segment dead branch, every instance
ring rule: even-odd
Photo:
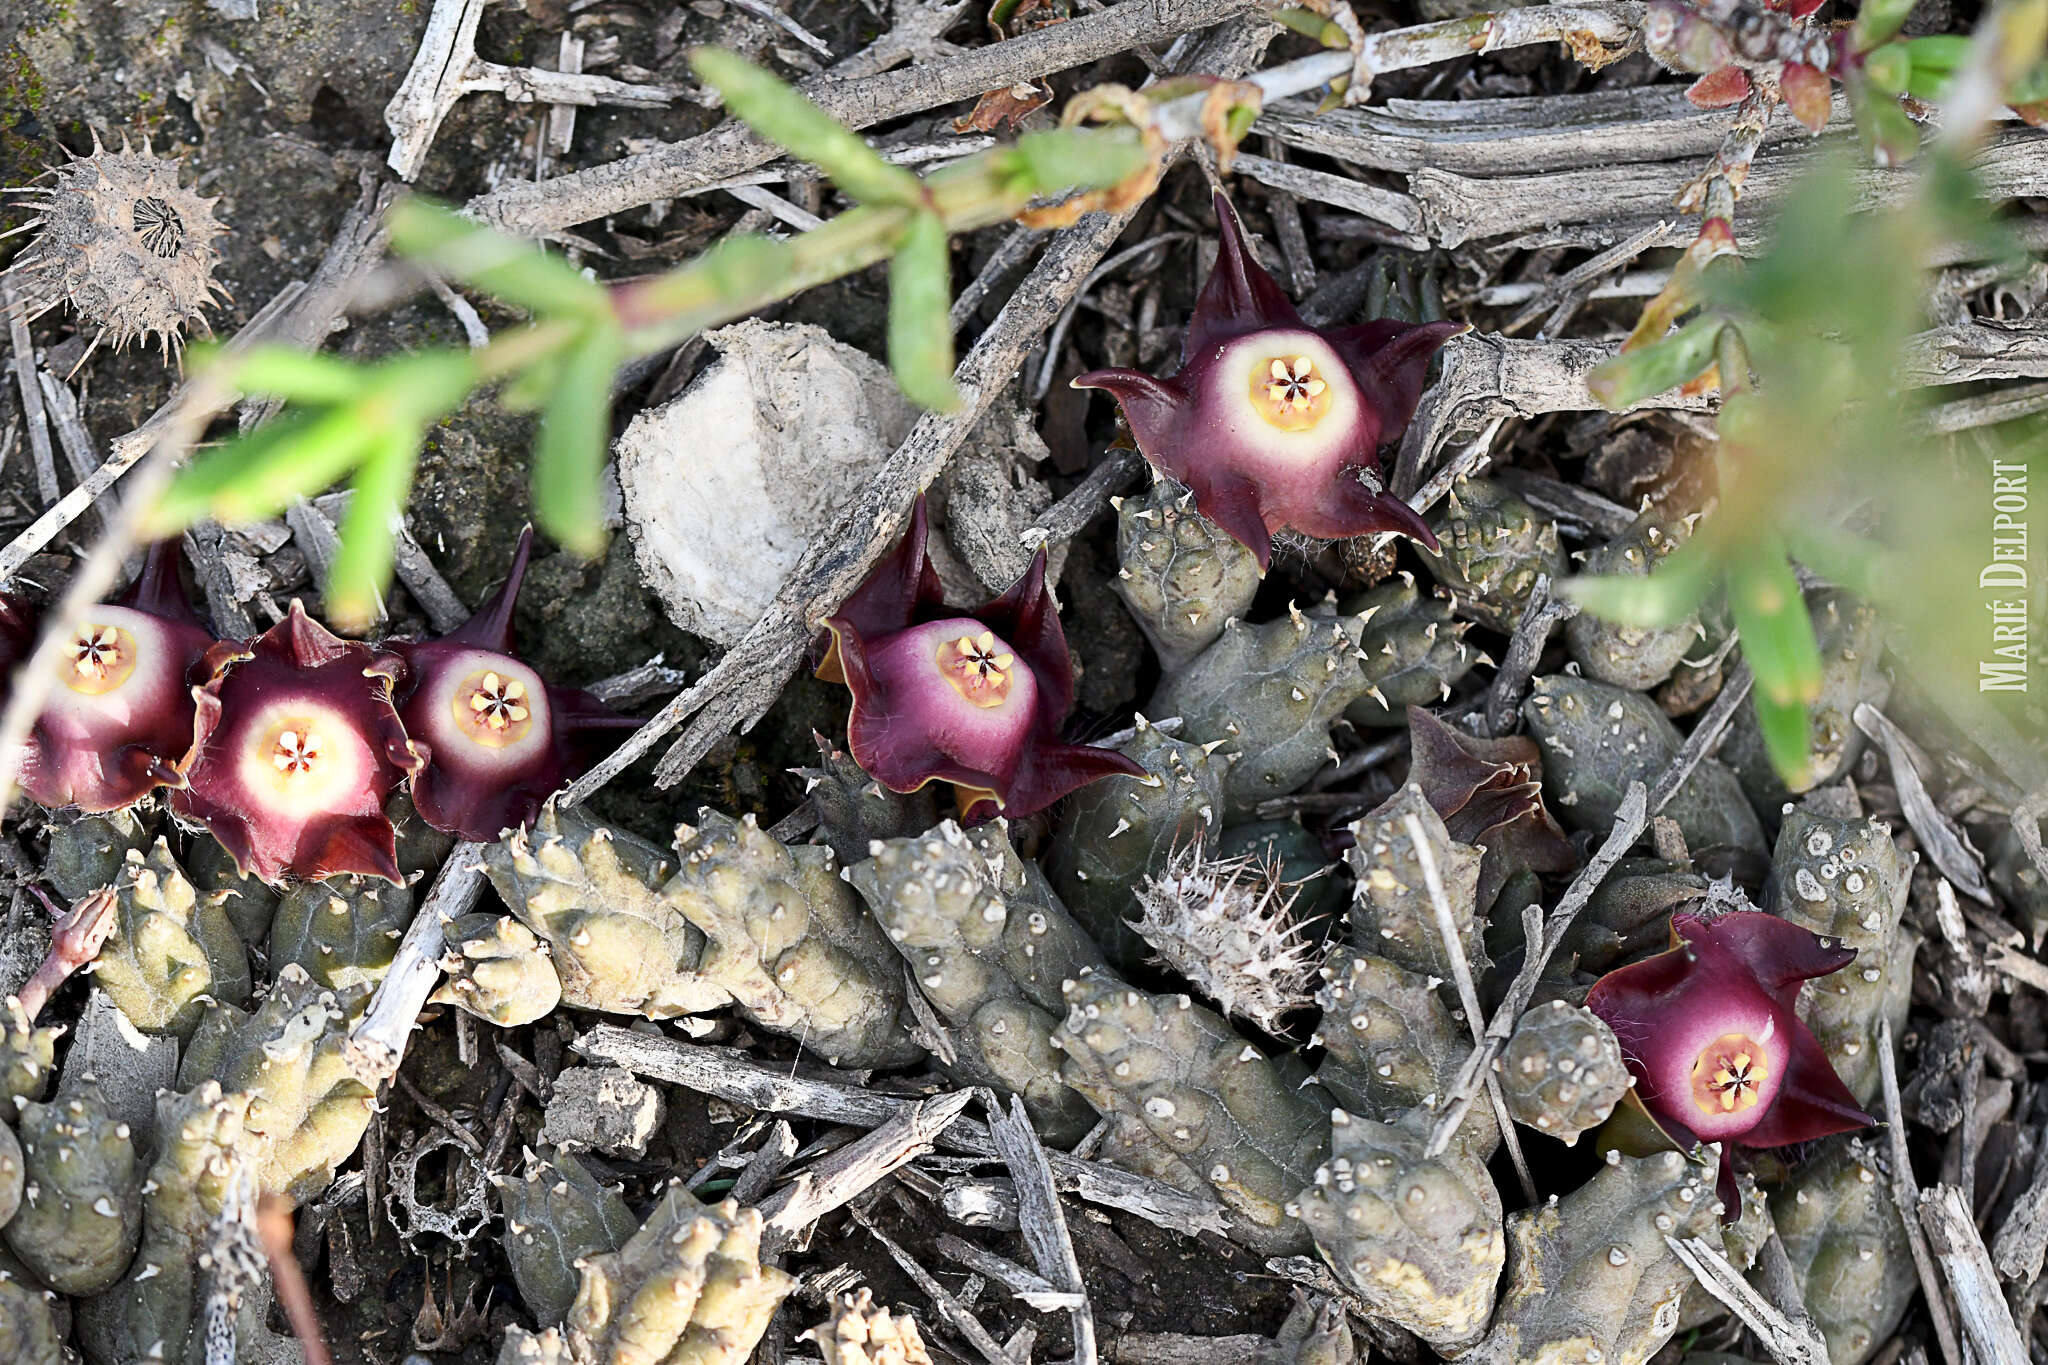
[[[851,1201],[905,1163],[932,1150],[933,1141],[955,1121],[973,1097],[973,1092],[961,1090],[908,1106],[861,1139],[842,1147],[796,1178],[794,1183],[759,1205],[765,1219],[763,1254],[774,1254],[788,1247],[816,1220]]]
[[[1097,1347],[1093,1314],[1062,1209],[1057,1198],[1050,1164],[1020,1098],[1012,1095],[1007,1111],[995,1096],[984,1091],[991,1140],[1013,1176],[1019,1196],[1019,1224],[1038,1270],[1054,1288],[1074,1298],[1068,1309],[1073,1339],[1072,1365],[1095,1365]]]

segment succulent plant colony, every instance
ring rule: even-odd
[[[1458,979],[1496,1002],[1527,953],[1522,916],[1584,861],[1565,828],[1604,838],[1630,780],[1656,781],[1682,741],[1643,693],[1670,668],[1619,664],[1654,643],[1572,635],[1584,671],[1538,677],[1520,713],[1528,734],[1475,735],[1455,697],[1487,660],[1466,631],[1512,629],[1537,575],[1562,571],[1557,525],[1502,487],[1468,484],[1430,526],[1382,485],[1377,452],[1404,428],[1447,325],[1308,328],[1257,264],[1221,200],[1222,250],[1171,378],[1104,370],[1076,382],[1111,392],[1162,482],[1121,506],[1119,587],[1162,665],[1152,704],[1119,748],[1069,742],[1075,673],[1040,555],[1012,589],[971,610],[943,602],[920,500],[901,544],[827,623],[818,672],[852,693],[846,751],[825,739],[808,783],[819,831],[800,845],[713,810],[678,828],[673,854],[547,799],[624,723],[583,694],[553,686],[511,652],[510,611],[527,556],[467,626],[439,640],[372,646],[335,637],[299,610],[254,642],[215,642],[185,606],[172,554],[157,551],[129,596],[81,621],[30,750],[28,792],[81,814],[53,834],[47,877],[71,901],[108,887],[93,978],[132,1026],[185,1044],[148,1144],[112,1116],[89,1078],[53,1090],[57,1037],[18,1001],[1,1018],[0,1343],[25,1361],[55,1360],[73,1299],[78,1344],[96,1365],[199,1360],[229,1270],[211,1250],[257,1191],[314,1199],[353,1157],[374,1105],[341,1047],[413,913],[411,882],[439,853],[401,840],[413,823],[485,843],[485,872],[503,902],[448,924],[436,1002],[510,1029],[565,1008],[655,1021],[723,1009],[837,1067],[918,1069],[1019,1097],[1045,1140],[1067,1146],[1101,1124],[1096,1156],[1218,1204],[1234,1238],[1265,1255],[1309,1252],[1378,1321],[1473,1362],[1647,1361],[1700,1306],[1665,1236],[1722,1235],[1746,1265],[1771,1215],[1839,1361],[1861,1362],[1888,1329],[1878,1289],[1912,1273],[1861,1145],[1840,1135],[1868,1124],[1878,1021],[1901,1023],[1917,936],[1901,923],[1908,869],[1884,824],[1786,808],[1773,854],[1738,774],[1708,757],[1666,810],[1684,849],[1618,864],[1582,912],[1499,1060],[1500,1112],[1481,1098],[1440,1141],[1474,1032]],[[650,1206],[559,1147],[496,1179],[504,1252],[526,1321],[504,1341],[504,1362],[737,1362],[749,1355],[794,1281],[763,1255],[761,1213],[669,1185]],[[1353,600],[1248,617],[1277,532],[1340,538],[1390,529],[1415,538],[1439,592],[1403,573]],[[1261,808],[1311,781],[1345,723],[1409,736],[1407,780],[1321,839]],[[815,1337],[829,1361],[928,1361],[915,1327],[860,1299]],[[1528,1207],[1497,1181],[1502,1112],[1519,1128],[1550,1202]],[[1287,1349],[1347,1361],[1349,1338],[1311,1310]],[[1843,676],[1866,677],[1876,641],[1843,607]],[[1600,553],[1656,554],[1679,530],[1646,520]],[[32,609],[1,598],[0,633],[18,657],[37,628]],[[154,831],[151,792],[194,832],[181,851]],[[1562,1145],[1586,1139],[1605,1160],[1563,1182]]]

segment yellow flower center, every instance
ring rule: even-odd
[[[128,679],[136,667],[138,654],[135,637],[126,629],[112,624],[85,623],[75,631],[60,665],[60,680],[72,691],[87,695],[102,695],[115,689]]]
[[[1264,420],[1285,431],[1303,431],[1315,426],[1330,410],[1329,386],[1319,374],[1314,358],[1305,354],[1289,357],[1273,357],[1255,366],[1251,372],[1250,388],[1254,406]]]
[[[938,646],[935,659],[939,671],[961,696],[977,707],[988,709],[1002,705],[1009,695],[1015,655],[1002,649],[993,633],[984,631],[977,638],[964,635]]]
[[[1739,1032],[1719,1036],[1698,1054],[1692,1068],[1693,1100],[1703,1113],[1717,1115],[1746,1110],[1759,1102],[1761,1088],[1769,1072],[1760,1047],[1748,1036]]]
[[[472,674],[455,689],[452,706],[458,728],[474,741],[487,747],[500,748],[516,743],[525,737],[532,727],[532,716],[527,685],[519,679],[506,677],[495,671],[486,669]]]

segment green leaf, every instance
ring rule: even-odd
[[[349,401],[373,387],[378,382],[375,369],[331,357],[282,346],[256,346],[233,361],[232,375],[238,387],[246,394],[260,394],[296,402],[326,405]]]
[[[1851,31],[1849,45],[1850,51],[1867,53],[1893,37],[1903,24],[1913,7],[1916,0],[1864,0]]]
[[[950,412],[959,402],[953,380],[954,350],[950,312],[951,254],[946,225],[935,213],[915,214],[901,236],[891,265],[888,325],[888,347],[891,366],[906,397],[923,408]]]
[[[1648,575],[1587,576],[1572,578],[1559,585],[1561,595],[1579,604],[1584,611],[1616,623],[1647,628],[1661,628],[1679,625],[1702,603],[1712,586],[1716,567],[1712,538],[1703,532],[1672,553]]]
[[[351,407],[287,413],[253,432],[232,439],[179,472],[144,520],[144,535],[150,539],[166,538],[208,518],[232,525],[273,517],[295,497],[318,493],[346,474],[377,435]]]
[[[379,602],[390,580],[395,547],[395,529],[402,517],[417,461],[418,442],[394,431],[382,440],[361,464],[352,486],[352,498],[339,531],[339,550],[329,570],[326,586],[327,612],[334,623],[344,630],[357,631],[367,628],[375,618]]]
[[[610,312],[609,292],[566,261],[526,241],[504,235],[417,196],[405,198],[391,211],[390,227],[393,250],[432,269],[442,276],[474,285],[496,299],[541,315],[602,316]]]
[[[1105,189],[1118,184],[1141,171],[1150,159],[1137,128],[1119,125],[1102,128],[1071,127],[1028,132],[1019,138],[1013,150],[1016,162],[1028,175],[1030,183],[1021,189],[1027,194],[1055,194],[1071,188]]]
[[[1768,756],[1781,778],[1795,791],[1803,790],[1812,784],[1812,764],[1809,707],[1804,703],[1784,703],[1770,699],[1759,689],[1752,692],[1751,699]]]
[[[1913,62],[1904,44],[1890,43],[1879,48],[1866,56],[1864,68],[1866,77],[1874,90],[1894,96],[1905,92],[1914,72]]]
[[[544,410],[535,446],[533,475],[536,521],[543,530],[566,548],[594,559],[605,547],[601,494],[602,470],[610,433],[610,394],[613,377],[624,348],[618,331],[602,327],[594,329],[564,355],[559,380]]]
[[[1901,43],[1916,70],[1945,74],[1952,73],[1963,65],[1967,58],[1972,41],[1969,35],[1932,35],[1907,39]]]
[[[1819,694],[1822,664],[1808,609],[1794,573],[1775,537],[1762,537],[1728,559],[1729,604],[1742,640],[1743,652],[1755,675],[1759,693],[1784,704],[1805,704]]]
[[[1602,405],[1615,412],[1698,377],[1714,363],[1719,334],[1726,321],[1715,315],[1693,320],[1670,335],[1641,348],[1615,356],[1596,367],[1588,380],[1589,391]]]
[[[1844,75],[1844,89],[1851,107],[1859,137],[1866,153],[1876,164],[1887,167],[1903,165],[1918,153],[1920,138],[1919,131],[1896,98],[1878,91],[1857,71]]]
[[[713,47],[693,48],[689,60],[698,76],[719,91],[731,112],[760,134],[823,170],[841,190],[862,203],[921,205],[924,189],[917,176],[886,161],[861,139],[796,90],[761,67],[729,51]]]

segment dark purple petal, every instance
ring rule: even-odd
[[[1285,527],[1316,538],[1337,539],[1384,531],[1409,535],[1433,546],[1434,538],[1416,511],[1384,489],[1377,451],[1404,431],[1424,386],[1430,355],[1461,326],[1447,323],[1413,326],[1384,320],[1327,332],[1309,328],[1248,251],[1227,202],[1217,197],[1221,232],[1218,261],[1190,318],[1181,371],[1165,380],[1129,370],[1101,370],[1076,377],[1074,387],[1106,389],[1117,399],[1138,448],[1157,469],[1189,488],[1199,509],[1268,564],[1271,533]]]
[[[101,812],[131,805],[156,787],[181,783],[177,766],[192,748],[195,705],[190,690],[213,638],[198,622],[178,583],[179,552],[175,541],[152,547],[139,579],[117,603],[93,607],[75,626],[57,665],[57,680],[27,742],[22,763],[22,789],[39,804]],[[17,658],[32,649],[35,623],[25,607],[9,602],[9,625],[2,627]]]
[[[1241,226],[1229,200],[1219,191],[1212,198],[1219,231],[1218,258],[1189,318],[1183,344],[1183,365],[1214,345],[1253,331],[1271,328],[1304,328],[1298,312],[1274,279],[1257,262],[1243,236]]]
[[[400,880],[393,827],[383,810],[387,798],[421,764],[391,701],[393,677],[402,666],[395,657],[333,635],[309,618],[294,600],[288,618],[248,645],[218,645],[206,655],[214,674],[195,693],[194,749],[185,772],[188,785],[170,796],[175,812],[204,824],[232,855],[241,873],[273,882],[289,875],[311,879],[346,872]]]
[[[1673,950],[1603,976],[1589,992],[1585,1005],[1614,1029],[1636,1083],[1635,1094],[1647,1112],[1672,1135],[1758,1147],[1780,1145],[1859,1127],[1869,1122],[1837,1079],[1814,1037],[1795,1014],[1799,983],[1844,967],[1854,954],[1774,916],[1748,910],[1716,917],[1675,916]]]
[[[943,609],[943,587],[927,553],[928,515],[925,495],[921,492],[914,501],[909,524],[900,542],[841,605],[834,615],[863,636],[878,636],[930,618]],[[843,681],[835,651],[836,634],[824,640],[825,652],[816,674],[827,681]]]
[[[393,641],[388,647],[403,665],[394,690],[397,709],[423,761],[412,787],[414,805],[429,826],[474,841],[496,840],[504,830],[528,825],[552,793],[587,770],[639,721],[612,712],[585,692],[553,686],[513,653],[512,616],[530,554],[532,530],[523,532],[506,580],[464,625],[436,641]]]
[[[931,569],[922,551],[925,526],[921,499],[904,544],[877,571],[885,590],[858,593],[865,617],[839,613],[825,623],[830,644],[819,676],[845,682],[854,697],[848,724],[848,749],[862,769],[889,789],[908,793],[934,781],[954,784],[968,819],[1033,813],[1090,780],[1113,773],[1142,776],[1143,769],[1117,752],[1060,744],[1059,729],[1074,697],[1072,663],[1044,574],[1043,552],[1006,592],[972,612],[947,608],[919,585]]]
[[[1540,750],[1524,735],[1485,740],[1448,726],[1430,711],[1412,706],[1406,710],[1412,747],[1409,781],[1417,784],[1454,839],[1483,848],[1489,865],[1481,880],[1494,888],[1519,869],[1554,875],[1572,869],[1578,862],[1571,843],[1542,802]]]

